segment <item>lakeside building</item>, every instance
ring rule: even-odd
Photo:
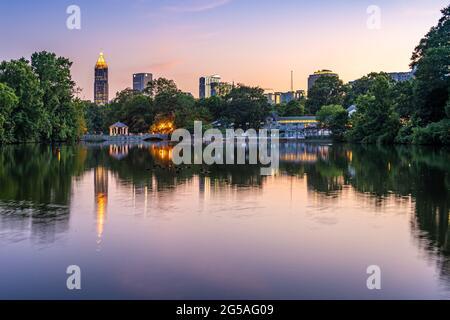
[[[108,66],[104,58],[103,52],[100,55],[96,63],[95,68],[94,94],[94,100],[95,104],[100,105],[106,105],[109,101],[109,93],[108,70]]]
[[[331,133],[329,130],[320,128],[320,124],[315,116],[301,116],[299,117],[277,117],[273,118],[271,122],[269,122],[266,128],[271,130],[275,129],[279,130],[281,140],[282,139],[294,139],[300,140],[308,138],[317,137],[328,137]]]
[[[308,77],[308,91],[311,90],[315,83],[318,79],[324,76],[339,77],[339,75],[330,70],[324,69],[322,70],[316,71],[316,72]]]
[[[111,136],[128,135],[129,133],[129,127],[123,123],[119,122],[117,122],[109,127],[110,135]]]
[[[151,83],[153,79],[153,75],[150,73],[135,73],[137,74],[133,74],[133,90],[141,92],[147,87],[149,83]]]

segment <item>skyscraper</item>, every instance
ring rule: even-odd
[[[208,98],[217,95],[217,94],[216,90],[219,85],[221,82],[221,77],[218,75],[212,75],[214,76],[202,77],[200,78],[199,83],[199,96],[201,99],[204,98]]]
[[[109,99],[108,71],[108,66],[104,58],[103,52],[100,55],[97,61],[95,68],[94,96],[94,102],[98,105],[104,105],[108,103]]]
[[[312,88],[317,80],[321,77],[325,76],[329,76],[338,77],[338,74],[335,73],[330,70],[319,70],[321,71],[314,72],[314,74],[309,76],[308,81],[308,92]]]
[[[133,74],[133,90],[142,92],[148,85],[153,79],[153,75],[150,73],[136,73],[138,74]]]

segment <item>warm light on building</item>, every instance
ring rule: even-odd
[[[101,53],[96,63],[95,68],[94,96],[94,102],[98,105],[106,105],[109,101],[109,89],[108,70],[108,66],[105,60],[103,53]]]
[[[175,130],[175,126],[173,122],[169,120],[163,120],[153,125],[151,129],[151,133],[154,134],[171,134]]]

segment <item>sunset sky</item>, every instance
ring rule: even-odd
[[[293,0],[99,0],[92,1],[82,0],[61,1],[46,0],[1,0],[0,5],[0,61],[30,56],[32,52],[43,50],[52,51],[73,61],[73,78],[83,90],[82,97],[88,99],[93,97],[94,66],[100,51],[104,51],[110,70],[110,99],[116,92],[132,85],[132,73],[145,72],[175,80],[181,89],[198,96],[198,78],[203,75],[220,74],[225,81],[248,84],[286,92],[290,87],[290,69],[295,71],[295,89],[306,89],[308,75],[316,70],[326,68],[337,72],[345,82],[353,80],[372,71],[408,71],[411,53],[421,38],[440,18],[440,10],[448,4],[448,0],[317,0],[313,1]],[[66,8],[73,3],[81,8],[81,30],[67,30],[66,25]],[[369,15],[366,11],[370,4],[381,7],[381,30],[369,30],[366,25]]]

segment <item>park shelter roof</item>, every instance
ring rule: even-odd
[[[110,126],[110,128],[128,128],[128,126],[126,124],[119,122],[116,123]]]

